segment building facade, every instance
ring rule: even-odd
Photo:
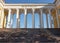
[[[15,28],[22,28],[20,27],[20,23],[21,19],[20,21],[20,16],[23,12],[24,16],[24,28],[27,28],[27,24],[28,26],[27,21],[27,17],[28,13],[31,13],[32,15],[32,27],[30,28],[36,28],[38,27],[35,27],[36,23],[35,25],[35,15],[34,17],[35,13],[38,13],[39,15],[39,21],[38,19],[39,23],[39,27],[38,28],[44,28],[45,28],[44,25],[45,27],[45,24],[44,24],[46,21],[46,29],[47,28],[60,28],[60,2],[59,4],[60,0],[55,0],[55,2],[51,4],[12,4],[6,3],[2,0],[0,0],[0,28],[14,28],[12,26],[14,21],[13,18],[13,16],[10,16],[16,14],[16,20],[15,18],[16,22],[17,20]],[[44,20],[43,15],[43,12],[46,16],[45,22]],[[48,17],[48,15],[49,15],[49,16]],[[22,21],[22,23],[23,23],[23,22]]]

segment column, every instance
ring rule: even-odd
[[[52,10],[50,8],[49,11],[50,17],[49,15],[50,21],[50,28],[52,28],[52,24],[51,13],[50,11]]]
[[[59,24],[58,13],[56,8],[56,15],[57,23],[58,27],[56,28],[59,28]]]
[[[2,11],[0,9],[0,28],[2,28],[1,25],[2,18],[1,17]]]
[[[11,20],[11,9],[9,9],[8,15],[8,19],[7,28],[11,28],[11,23],[10,25],[11,21],[10,18]]]
[[[40,15],[41,16],[39,12],[39,28],[41,28],[41,22],[40,19],[41,21],[40,17],[41,19]]]
[[[26,29],[27,27],[27,9],[25,7],[24,12],[25,15],[24,16],[24,24]]]
[[[1,23],[1,28],[4,28],[4,9],[2,9],[2,13],[1,11],[2,15],[1,21],[2,25]]]
[[[4,19],[4,23],[3,21],[4,27],[5,29],[7,25],[6,21],[7,23],[7,19],[5,14]]]
[[[43,14],[42,9],[40,9],[41,13],[40,18],[40,25],[41,23],[40,27],[43,28],[44,28],[43,18]]]
[[[17,17],[17,22],[16,26],[18,27],[15,28],[20,28],[20,20],[19,13],[19,9],[17,7],[17,15],[16,19]]]
[[[10,22],[11,25],[11,29],[13,25],[13,13],[11,16],[11,24]]]
[[[32,28],[35,28],[35,20],[34,13],[35,9],[32,9]]]
[[[49,28],[48,21],[48,14],[46,14],[46,16],[47,28]]]

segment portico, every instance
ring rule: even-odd
[[[12,10],[12,9],[8,9],[8,12],[7,13],[8,13],[8,21],[6,25],[7,27],[4,28],[13,28],[11,27],[13,22],[13,18],[11,19],[11,15],[13,15],[14,13],[16,13],[16,20],[17,20],[16,28],[20,28],[20,17],[19,16],[21,13],[24,13],[24,24],[26,29],[27,28],[27,15],[28,13],[32,13],[32,28],[35,28],[35,17],[34,16],[35,13],[38,13],[39,14],[39,22],[40,22],[40,25],[39,26],[40,28],[44,28],[43,13],[45,13],[46,16],[46,21],[47,21],[47,28],[49,28],[49,25],[50,25],[50,28],[52,28],[52,23],[51,23],[52,22],[52,18],[50,17],[50,22],[48,23],[48,14],[51,15],[52,12],[51,12],[52,9],[44,8],[43,9],[42,8],[37,8],[35,9],[35,8],[29,8],[29,9],[28,8],[25,8],[24,9],[22,8],[22,9],[17,8]],[[43,12],[46,11],[46,12]],[[46,10],[47,9],[47,10]],[[14,11],[15,11],[15,12]],[[7,15],[7,14],[6,14]],[[49,24],[50,23],[50,24]]]
[[[10,16],[16,14],[16,18],[15,21],[16,19],[16,24],[15,28],[21,28],[20,25],[21,25],[20,22],[21,21],[20,16],[22,12],[24,15],[24,28],[27,28],[27,17],[28,13],[31,13],[32,15],[32,28],[36,28],[35,25],[35,13],[38,13],[39,17],[39,28],[45,28],[45,24],[46,24],[46,28],[59,28],[59,24],[60,26],[59,21],[58,15],[59,16],[57,13],[59,12],[57,12],[58,8],[57,10],[55,6],[57,5],[53,4],[7,4],[6,2],[6,4],[2,2],[3,4],[3,9],[2,10],[3,14],[2,12],[3,16],[3,17],[1,21],[2,22],[1,25],[2,23],[1,27],[4,28],[12,28],[13,23],[14,21],[13,20],[13,16]],[[44,20],[44,16],[42,15],[45,15],[46,16],[46,20]],[[43,14],[43,13],[44,13],[45,14]],[[48,15],[49,15],[49,16],[48,17]]]

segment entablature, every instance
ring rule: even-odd
[[[55,4],[6,4],[5,3],[4,8],[54,8]]]
[[[5,3],[5,0],[0,0],[2,4],[3,7],[5,8],[10,7],[8,8],[12,7],[11,8],[15,7],[13,8],[18,7],[20,8],[21,7],[25,8],[26,6],[27,8],[34,7],[39,8],[40,6],[40,8],[44,6],[46,7],[46,6],[50,7],[48,6],[54,6],[55,8],[55,2],[56,4],[57,0],[54,1],[54,3],[43,4],[39,3],[40,4],[33,4],[35,3],[31,4],[32,3],[28,4],[30,3],[26,4],[28,3],[22,4],[24,3],[20,4],[22,3],[12,3],[14,4],[10,3]]]

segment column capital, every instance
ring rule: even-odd
[[[19,11],[19,8],[15,9],[18,11]]]
[[[16,11],[19,11],[19,8],[16,8]]]
[[[43,10],[43,8],[40,8],[40,10]]]
[[[32,14],[34,15],[35,10],[36,9],[32,8]]]
[[[9,9],[9,14],[11,14],[11,9],[9,7],[8,11]]]
[[[48,9],[49,13],[51,13],[51,8]]]
[[[35,11],[35,8],[32,8],[33,11]]]
[[[17,10],[16,14],[17,12],[17,18],[19,18],[19,8],[15,9]]]
[[[47,9],[50,10],[51,10],[51,8]]]
[[[27,9],[25,8],[24,7],[25,15],[27,15]]]
[[[43,11],[42,7],[40,10],[40,13],[44,12]]]
[[[10,10],[11,10],[11,8],[7,9]]]
[[[16,10],[19,10],[19,8],[16,8]]]

